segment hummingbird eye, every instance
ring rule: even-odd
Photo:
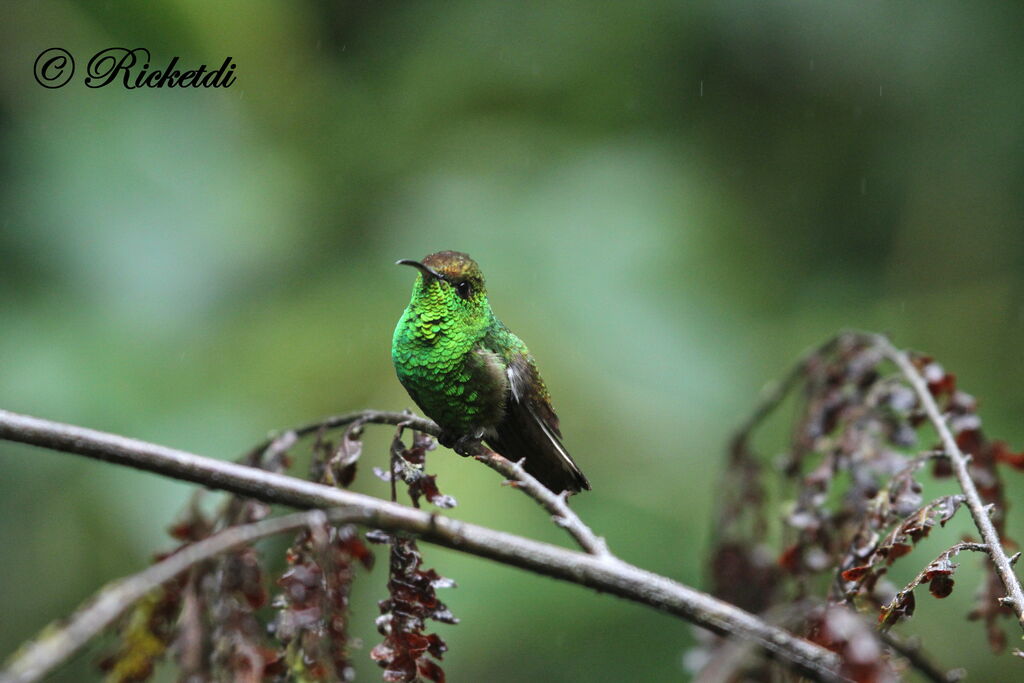
[[[456,291],[459,296],[463,299],[469,299],[472,295],[472,285],[467,281],[462,281],[456,284]]]

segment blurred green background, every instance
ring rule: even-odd
[[[932,352],[979,398],[989,434],[1023,446],[1021,336],[1024,331],[1024,74],[1023,6],[1017,3],[469,2],[51,2],[5,2],[0,18],[0,408],[116,432],[225,459],[234,458],[273,429],[360,407],[399,409],[410,405],[389,364],[390,334],[410,295],[413,273],[391,263],[442,249],[466,250],[483,265],[497,314],[530,344],[551,389],[569,446],[594,485],[574,506],[624,559],[692,584],[705,585],[703,566],[724,442],[766,381],[781,374],[801,351],[846,326],[890,332],[899,344]],[[114,577],[136,571],[170,542],[163,532],[192,487],[66,455],[0,442],[0,657]],[[437,628],[452,648],[444,663],[451,680],[679,680],[693,633],[685,624],[619,600],[435,548],[425,548],[426,562],[460,584],[443,596],[463,624]],[[483,468],[440,450],[431,463],[459,518],[565,544],[543,513]],[[967,557],[959,591],[943,603],[924,597],[904,633],[921,633],[945,666],[967,666],[977,680],[1008,680],[1021,664],[989,653],[981,625],[967,623],[977,560]],[[109,46],[147,47],[157,68],[177,54],[182,65],[237,63],[237,83],[218,90],[90,90],[81,83],[88,56]],[[358,578],[354,629],[365,644],[356,657],[361,681],[380,676],[369,655],[384,571]],[[33,60],[53,45],[75,54],[79,72],[63,89],[45,90],[32,79]],[[386,461],[387,428],[371,432],[357,489],[385,497],[388,487],[367,472]],[[1024,538],[1021,478],[1009,473],[1010,533]],[[95,647],[66,666],[53,680],[92,680]],[[968,530],[964,515],[943,538]],[[932,558],[915,552],[907,570]]]

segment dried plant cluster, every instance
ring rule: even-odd
[[[954,539],[904,587],[888,581],[889,567],[909,554],[917,543],[944,525],[965,505],[966,495],[952,494],[924,500],[924,478],[945,479],[953,474],[949,453],[943,448],[911,383],[872,335],[843,334],[808,357],[769,396],[731,443],[711,560],[713,594],[754,613],[772,619],[841,655],[843,675],[857,681],[894,681],[905,666],[931,669],[919,647],[907,648],[888,630],[915,613],[915,588],[925,584],[933,597],[944,598],[954,590],[958,553],[977,550],[983,558],[990,548],[975,538]],[[961,452],[968,454],[968,472],[1004,545],[1006,501],[1000,467],[1022,468],[1024,457],[983,433],[975,399],[957,387],[956,377],[929,356],[910,354],[905,356],[924,380]],[[985,577],[969,619],[983,621],[993,651],[1006,647],[1000,618],[1013,615],[1005,588],[991,561],[984,559]],[[802,389],[790,443],[774,462],[753,447],[753,432],[796,390]],[[737,656],[736,647],[720,639],[706,644],[695,658],[709,672],[770,677],[771,664]]]
[[[285,568],[275,576],[271,569],[276,563],[249,544],[203,563],[138,603],[121,622],[119,647],[100,662],[109,682],[124,683],[149,680],[156,664],[170,653],[177,664],[181,681],[354,681],[348,634],[350,591],[359,570],[371,571],[376,558],[355,525],[333,525],[325,519],[300,530],[285,553]],[[377,627],[383,639],[369,654],[383,669],[383,681],[445,681],[445,674],[439,663],[448,647],[438,635],[427,632],[429,620],[453,624],[458,622],[434,592],[455,583],[422,566],[422,559],[414,538],[370,530],[364,539],[390,548],[388,597],[381,601]],[[436,446],[430,436],[414,431],[412,445],[405,447],[401,425],[392,441],[390,471],[374,470],[379,477],[392,483],[392,500],[402,482],[416,508],[422,497],[439,507],[452,508],[456,500],[439,492],[434,475],[425,474],[426,453]],[[212,519],[203,514],[195,498],[170,532],[184,548],[223,529],[264,519],[271,510],[265,503],[233,495]],[[361,452],[362,422],[349,423],[336,444],[324,439],[324,429],[318,431],[312,447],[311,478],[321,483],[346,487],[354,481]],[[289,431],[266,447],[246,454],[242,463],[277,473],[288,469],[298,435]]]

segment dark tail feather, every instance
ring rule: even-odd
[[[557,435],[529,409],[509,410],[504,421],[496,427],[496,436],[487,438],[488,445],[508,459],[517,462],[525,459],[524,469],[555,493],[569,491],[574,493],[591,489],[590,483],[563,446]]]

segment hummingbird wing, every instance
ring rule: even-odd
[[[486,438],[489,444],[508,459],[516,461],[525,459],[524,468],[553,492],[590,490],[590,483],[562,444],[558,418],[552,407],[544,384],[529,353],[514,353],[507,360],[508,391],[503,418]]]

